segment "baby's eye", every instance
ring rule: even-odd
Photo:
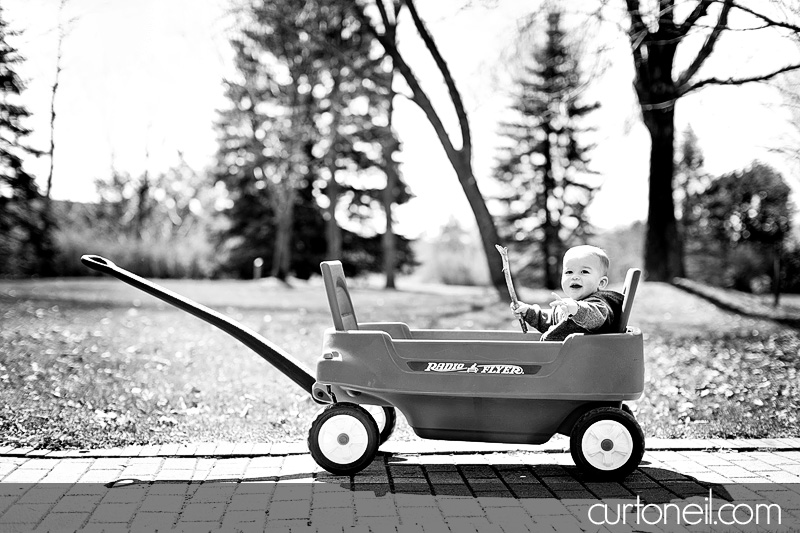
[[[570,270],[566,270],[565,272],[564,270],[564,275],[571,275],[572,273],[572,271]]]
[[[584,270],[583,269],[582,274],[589,274],[589,271],[588,270]]]

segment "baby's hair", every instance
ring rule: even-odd
[[[568,249],[565,255],[572,253],[577,253],[594,256],[600,260],[603,271],[602,274],[607,276],[610,265],[610,259],[604,250],[598,247],[590,245],[578,245]]]

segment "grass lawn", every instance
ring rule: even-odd
[[[304,440],[319,406],[279,372],[229,336],[195,318],[111,278],[0,282],[0,445],[71,448],[187,442],[226,441],[272,442]],[[800,340],[799,332],[766,319],[748,318],[724,311],[700,298],[666,284],[645,283],[640,287],[631,322],[645,332],[646,390],[641,400],[630,404],[648,437],[777,437],[798,435]],[[314,370],[323,332],[331,323],[320,279],[288,287],[269,281],[163,281],[164,286],[222,312],[265,336]],[[489,289],[416,285],[400,280],[400,291],[383,291],[358,282],[350,287],[360,321],[403,321],[416,328],[517,329],[506,302]],[[530,302],[549,302],[549,290],[522,290],[522,298]],[[401,417],[394,439],[417,439]]]

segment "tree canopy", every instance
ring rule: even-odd
[[[16,49],[8,43],[8,37],[13,34],[4,18],[0,7],[0,274],[17,273],[33,274],[47,272],[47,262],[50,246],[46,229],[44,203],[34,177],[25,170],[23,162],[24,154],[36,152],[24,144],[24,139],[30,132],[24,122],[31,114],[19,101],[25,85],[17,73],[16,68],[23,60]]]

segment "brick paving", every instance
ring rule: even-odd
[[[575,467],[563,441],[556,440],[548,445],[513,447],[432,441],[388,442],[373,464],[353,478],[330,475],[315,464],[303,443],[270,444],[210,444],[128,447],[123,449],[58,451],[0,448],[0,532],[100,531],[273,531],[287,533],[391,533],[472,532],[511,533],[531,531],[585,532],[610,531],[800,531],[800,439],[734,440],[651,440],[640,468],[622,482],[601,482],[585,478]]]

